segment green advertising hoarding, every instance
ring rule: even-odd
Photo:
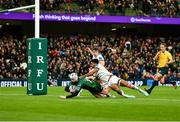
[[[28,66],[27,71],[27,94],[32,95],[43,95],[47,94],[47,59],[47,39],[45,38],[31,38],[27,39],[27,62]]]

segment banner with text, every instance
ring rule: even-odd
[[[42,13],[44,14],[40,14],[40,19],[44,21],[55,21],[72,22],[89,22],[114,23],[122,23],[139,24],[171,24],[180,25],[180,18],[176,18],[158,17],[148,17],[130,16],[111,16],[89,15],[85,15],[67,14],[58,14],[46,13]],[[7,13],[1,13],[0,15],[0,19],[11,20],[34,20],[35,15],[33,13],[15,12],[9,12]]]
[[[10,80],[12,79],[8,80],[4,79],[0,79],[0,87],[27,87],[27,81],[25,80]],[[128,80],[128,82],[137,86],[144,86],[148,85],[146,86],[151,86],[153,81],[153,80],[150,79],[146,80],[140,79],[136,79],[138,80]],[[62,86],[64,87],[68,85],[70,81],[69,79],[50,79],[46,82],[50,82],[49,81],[54,83],[55,84],[57,85],[55,86]],[[180,79],[178,80],[179,79],[175,80],[178,87],[179,85],[180,87]],[[170,84],[165,84],[163,86],[173,86]],[[162,86],[162,84],[161,85],[159,81],[159,86]],[[49,86],[51,86],[50,84]]]

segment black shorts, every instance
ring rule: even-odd
[[[165,75],[168,74],[168,67],[163,67],[159,68],[159,71],[158,71],[161,75]]]

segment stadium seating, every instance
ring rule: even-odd
[[[124,78],[128,78],[132,79],[141,77],[143,69],[149,70],[152,74],[156,71],[155,65],[152,60],[153,57],[157,51],[157,48],[160,41],[166,41],[168,45],[172,47],[171,51],[178,62],[179,54],[179,46],[178,39],[169,38],[147,37],[138,37],[129,35],[129,37],[119,36],[120,37],[106,36],[98,36],[80,35],[76,36],[72,35],[68,35],[71,37],[60,36],[48,37],[49,43],[49,77],[54,78],[66,78],[68,73],[73,72],[77,72],[81,74],[88,72],[88,64],[91,57],[89,53],[85,50],[85,46],[96,43],[104,57],[106,62],[106,67],[110,70],[115,74]],[[85,14],[108,15],[142,16],[175,17],[179,17],[180,13],[180,3],[176,0],[110,0],[41,0],[41,12],[59,13],[76,14]],[[10,36],[4,36],[0,38],[0,78],[6,78],[25,79],[26,69],[25,56],[26,48],[25,39],[28,37],[23,37],[21,41],[15,37]],[[0,0],[0,10],[8,9],[21,6],[34,4],[34,0],[23,1],[21,0]],[[173,71],[179,72],[178,68],[179,64],[178,63],[174,65]],[[116,48],[117,52],[113,54],[108,48]],[[131,49],[125,45],[128,40],[131,44]],[[34,11],[31,8],[30,11]]]
[[[156,70],[155,64],[153,62],[153,58],[158,49],[157,45],[161,42],[166,41],[168,46],[168,48],[175,58],[176,62],[173,67],[173,71],[169,72],[169,74],[179,72],[179,55],[179,48],[180,43],[178,43],[178,39],[172,38],[142,37],[138,37],[138,38],[134,35],[130,35],[127,37],[122,36],[124,35],[113,37],[115,36],[96,36],[82,35],[80,34],[75,36],[74,35],[64,36],[58,36],[48,37],[49,43],[48,51],[49,53],[48,63],[49,63],[48,73],[49,77],[55,79],[66,78],[70,72],[77,72],[81,74],[88,72],[89,68],[89,62],[92,58],[86,49],[87,45],[91,48],[98,46],[100,51],[103,55],[106,63],[106,67],[116,75],[120,76],[125,79],[129,78],[130,79],[141,78],[142,72],[144,69],[152,73],[154,73]],[[27,64],[26,66],[25,60],[26,46],[25,41],[27,37],[25,35],[22,39],[18,39],[9,35],[10,36],[5,36],[0,39],[0,78],[4,78],[25,79],[26,77],[26,70]],[[131,47],[127,46],[127,41],[130,41]],[[109,48],[116,49],[116,52],[112,52]]]
[[[179,17],[180,15],[180,2],[177,0],[143,0],[145,1],[139,0],[88,0],[90,1],[84,0],[41,0],[41,6],[40,4],[41,12],[61,13],[76,14],[86,14],[107,15],[116,15],[137,16],[142,16],[171,17]],[[0,9],[7,9],[21,6],[33,4],[33,0],[24,1],[18,0],[1,0],[0,3]],[[30,9],[31,12],[34,9]]]

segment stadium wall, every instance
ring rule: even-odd
[[[19,79],[20,80],[6,79],[0,79],[0,87],[26,87],[27,85],[27,80],[23,80]],[[152,79],[145,79],[147,80],[143,79],[138,79],[134,80],[127,80],[128,82],[137,86],[151,86],[153,81]],[[69,84],[70,80],[69,82],[69,79],[51,79],[51,82],[53,82],[57,85],[55,86],[60,86],[64,87]],[[180,86],[180,79],[178,79],[176,80],[177,86]],[[169,84],[164,84],[166,85],[163,85],[164,86],[173,86]],[[159,86],[162,86],[162,85],[159,82]]]
[[[144,33],[147,35],[153,35],[153,34],[157,35],[169,36],[167,35],[175,36],[179,36],[180,25],[166,25],[140,24],[130,24],[104,23],[100,23],[74,22],[60,22],[42,21],[41,24],[41,34],[45,34],[49,33],[56,34],[74,34],[78,33],[87,34],[97,34],[95,35],[102,34],[109,34],[121,32],[135,32]],[[0,25],[4,25],[0,28],[0,31],[6,31],[11,30],[6,28],[14,26],[15,29],[15,27],[19,30],[17,31],[13,31],[17,33],[21,33],[24,35],[30,35],[34,34],[34,21],[30,21],[14,20],[1,20],[0,23]],[[116,32],[111,30],[115,28],[116,28]]]

